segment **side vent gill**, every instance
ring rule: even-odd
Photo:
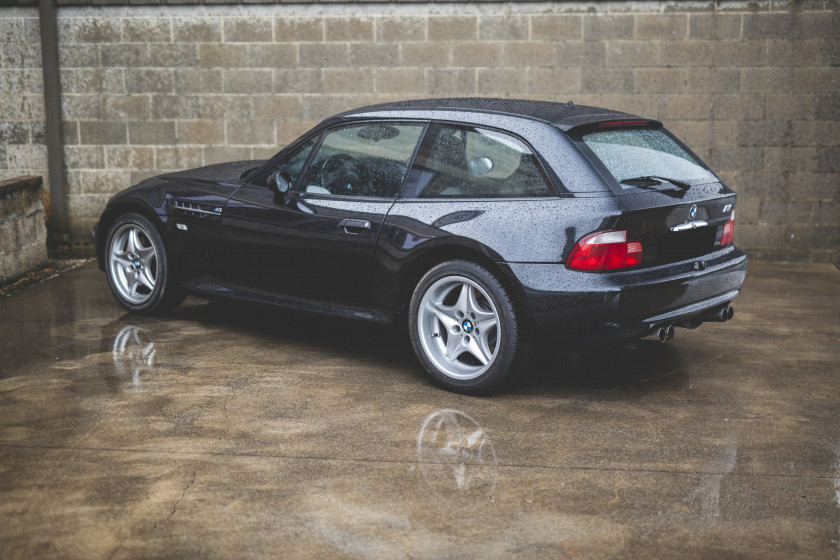
[[[222,208],[214,205],[176,199],[173,199],[169,202],[174,216],[188,217],[200,219],[212,216],[221,216]]]

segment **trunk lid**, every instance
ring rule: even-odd
[[[643,266],[656,266],[701,257],[720,248],[720,242],[724,226],[729,220],[735,205],[735,193],[721,183],[693,185],[687,190],[646,191],[618,196],[623,208],[621,228],[627,228],[629,240],[641,240],[643,248]]]

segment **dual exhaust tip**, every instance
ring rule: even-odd
[[[698,317],[697,322],[692,325],[681,324],[681,326],[687,326],[694,328],[703,322],[718,322],[723,323],[734,318],[734,308],[729,305],[707,313]],[[674,338],[675,334],[675,326],[670,324],[661,327],[653,331],[650,336],[654,336],[658,339],[660,343],[664,343]]]

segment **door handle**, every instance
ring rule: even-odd
[[[338,226],[344,228],[345,232],[350,233],[359,233],[363,230],[371,230],[371,225],[370,221],[366,220],[352,219],[344,219],[339,222]]]

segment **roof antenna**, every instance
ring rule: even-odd
[[[575,106],[572,100],[569,100],[566,104],[566,106],[570,108],[574,108]]]

